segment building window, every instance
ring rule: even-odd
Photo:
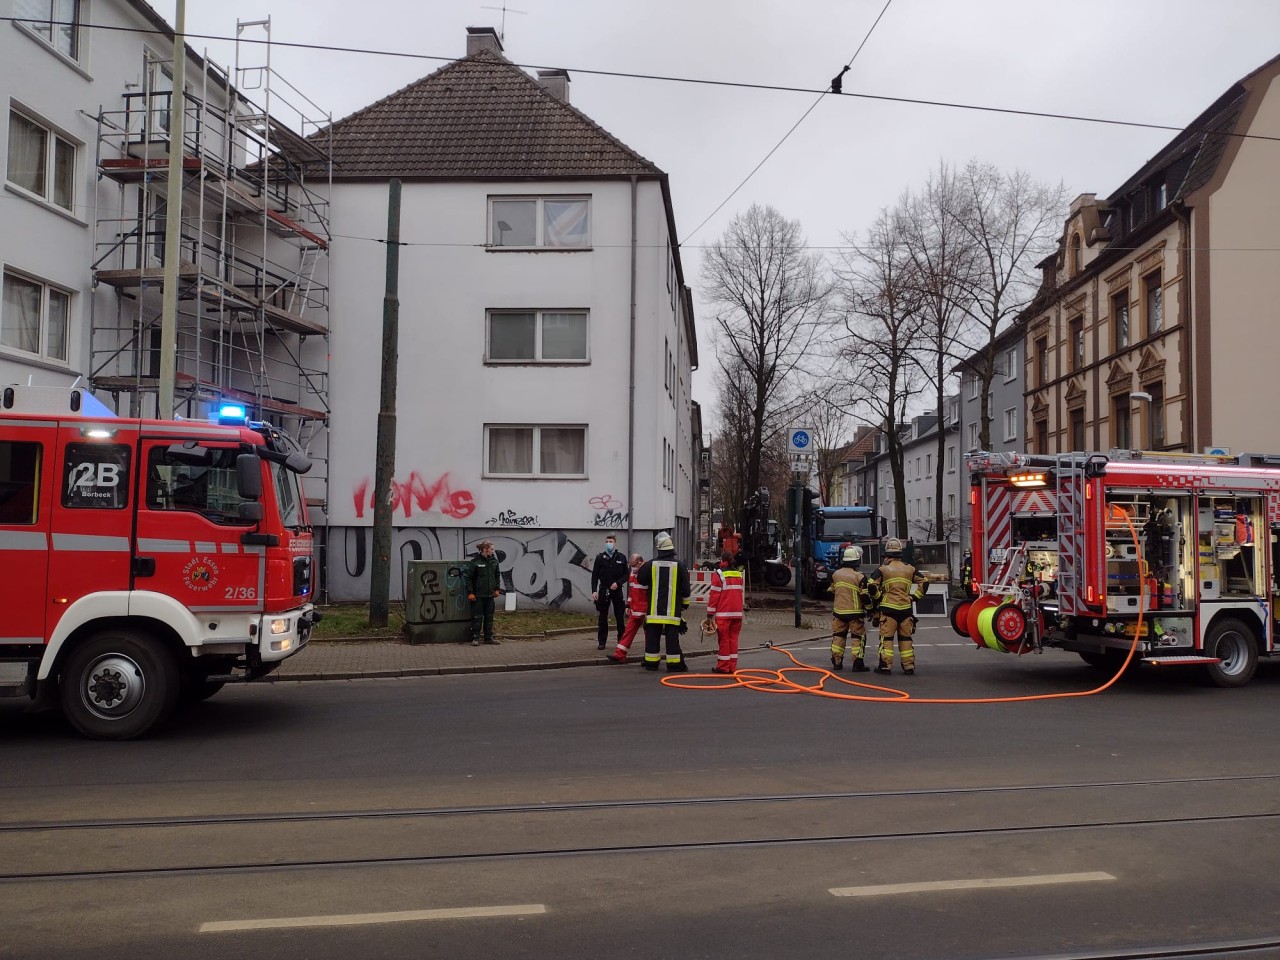
[[[1166,207],[1168,202],[1167,195],[1167,184],[1162,182],[1154,186],[1153,191],[1154,209],[1157,211],[1162,210]]]
[[[1071,354],[1071,371],[1078,371],[1083,369],[1085,361],[1085,346],[1083,326],[1083,316],[1076,316],[1069,321],[1069,334]]]
[[[70,211],[74,206],[76,155],[75,145],[55,132],[20,113],[11,110],[9,116],[9,133],[6,177],[9,182],[34,195]]]
[[[1085,415],[1083,407],[1076,407],[1069,412],[1070,431],[1070,447],[1073,452],[1078,452],[1086,450],[1085,427]]]
[[[1004,412],[1003,416],[1004,430],[1004,440],[1007,442],[1015,440],[1017,435],[1017,419],[1016,408],[1007,408]]]
[[[1047,336],[1036,340],[1036,351],[1037,385],[1044,386],[1049,382],[1049,349]]]
[[[1113,447],[1120,449],[1129,449],[1132,443],[1131,428],[1131,416],[1130,412],[1131,400],[1127,393],[1114,397],[1113,402]]]
[[[979,441],[979,424],[975,422],[968,425],[968,434],[969,438],[968,447],[969,450],[977,450]]]
[[[588,314],[584,311],[489,311],[487,316],[488,324],[486,362],[536,362],[549,363],[584,362],[588,359],[587,346],[587,326]]]
[[[1119,351],[1128,347],[1130,343],[1129,308],[1129,293],[1127,289],[1111,297],[1115,350]]]
[[[1081,238],[1079,234],[1075,233],[1072,237],[1070,248],[1070,276],[1077,276],[1082,270],[1082,249]]]
[[[946,516],[953,519],[956,515],[956,494],[947,494],[947,507]]]
[[[1035,452],[1043,454],[1048,452],[1048,435],[1047,420],[1041,419],[1036,421],[1035,426]]]
[[[79,29],[81,21],[80,0],[15,0],[14,11],[17,20],[60,53],[73,60],[79,60]]]
[[[953,446],[948,446],[946,450],[946,468],[948,473],[955,472],[956,468],[956,448]]]
[[[930,479],[933,475],[932,464],[932,454],[926,454],[925,461],[925,477]]]
[[[1159,332],[1163,326],[1163,305],[1162,274],[1159,269],[1148,274],[1143,278],[1144,290],[1144,306],[1146,329],[1147,336]]]
[[[502,477],[585,477],[585,450],[586,426],[487,425],[485,429],[486,453],[486,475]]]
[[[549,248],[585,248],[590,244],[589,216],[589,199],[584,197],[490,198],[490,245],[494,247]]]
[[[0,346],[62,362],[67,361],[67,345],[71,297],[71,293],[7,271],[3,275],[3,304],[0,308]]]
[[[1150,447],[1155,450],[1162,450],[1166,443],[1163,383],[1155,383],[1149,385],[1146,392],[1150,394],[1149,412],[1150,420],[1149,429]]]
[[[1010,348],[1005,355],[1005,378],[1006,382],[1013,381],[1016,377],[1016,371],[1017,357],[1016,348]]]
[[[980,378],[975,375],[969,379],[969,400],[978,400],[980,388]]]

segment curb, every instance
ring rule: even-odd
[[[342,680],[389,679],[412,677],[518,672],[592,666],[610,666],[605,655],[559,661],[503,664],[476,664],[460,666],[351,671],[336,671],[324,673],[302,673],[286,675],[271,674],[254,682],[279,683]],[[827,639],[826,635],[749,646],[743,649],[756,651],[776,647],[784,647]],[[716,650],[700,650],[685,653],[686,659],[714,657]],[[637,658],[626,662],[639,664],[641,660]]]

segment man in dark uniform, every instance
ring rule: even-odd
[[[646,670],[657,671],[662,658],[661,647],[664,637],[666,650],[666,668],[668,672],[688,672],[680,644],[680,635],[688,629],[683,615],[690,602],[690,580],[688,568],[677,559],[672,539],[668,533],[660,533],[655,540],[656,557],[642,565],[637,575],[638,581],[647,589],[649,602],[645,630],[645,652],[643,664]]]
[[[629,578],[629,566],[626,558],[616,548],[616,537],[610,533],[605,540],[605,549],[597,555],[593,564],[591,581],[592,597],[598,611],[598,649],[605,650],[609,628],[609,611],[612,606],[619,642],[623,633],[625,618],[625,587]]]

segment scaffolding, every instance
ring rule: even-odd
[[[145,51],[140,84],[128,85],[117,108],[99,107],[96,163],[99,179],[115,188],[98,194],[90,323],[90,382],[96,392],[111,394],[119,411],[132,416],[207,418],[224,400],[246,404],[253,418],[268,421],[296,439],[315,465],[306,480],[308,502],[327,519],[329,387],[329,200],[333,180],[329,131],[333,119],[271,68],[270,19],[237,22],[234,68],[221,67],[205,56],[185,86],[185,108],[180,136],[171,133],[172,62]],[[163,281],[169,148],[173,139],[181,143],[183,183],[178,296],[175,410],[158,411],[161,298]],[[266,41],[245,36],[260,31]]]

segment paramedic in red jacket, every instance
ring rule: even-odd
[[[722,553],[720,568],[712,572],[707,611],[707,618],[714,622],[719,646],[715,673],[732,673],[736,671],[744,604],[743,574],[741,570],[733,568],[734,555],[727,550]]]
[[[632,643],[644,625],[648,602],[647,588],[638,581],[637,573],[644,561],[639,552],[630,555],[630,572],[628,582],[628,616],[626,625],[617,643],[615,651],[608,658],[611,662],[625,663]]]

